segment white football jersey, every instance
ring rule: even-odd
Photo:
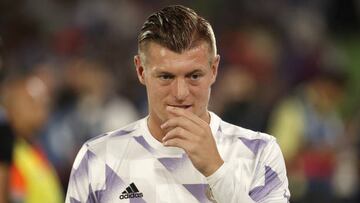
[[[151,135],[147,126],[147,117],[118,130],[99,136],[86,142],[79,152],[73,165],[66,197],[66,203],[89,202],[120,202],[174,203],[209,202],[227,203],[256,202],[288,202],[290,196],[284,161],[280,148],[273,137],[269,135],[249,130],[224,122],[216,115],[210,112],[211,117],[210,126],[220,154],[225,162],[216,172],[208,177],[203,176],[192,164],[184,150],[173,147],[165,147]]]

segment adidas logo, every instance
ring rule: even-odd
[[[131,183],[122,193],[119,197],[121,199],[137,198],[141,198],[143,197],[143,193],[139,192],[139,191],[135,184],[133,183]]]

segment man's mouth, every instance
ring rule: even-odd
[[[185,109],[189,109],[192,105],[167,105],[169,106],[179,108]]]

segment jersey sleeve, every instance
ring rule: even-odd
[[[241,181],[242,180],[237,179],[235,175],[234,170],[236,170],[231,163],[225,162],[215,173],[207,177],[207,181],[211,189],[212,194],[217,203],[251,203],[255,202],[249,196],[245,186]]]
[[[86,145],[84,145],[80,150],[77,155],[74,162],[71,173],[68,186],[65,203],[69,203],[88,202],[89,197],[91,197],[90,191],[89,168],[89,152]]]
[[[268,143],[260,155],[258,165],[255,170],[254,177],[250,188],[249,194],[254,201],[264,203],[285,203],[289,202],[290,194],[288,187],[288,181],[286,172],[286,168],[283,156],[279,146],[274,138],[273,140]]]
[[[251,203],[255,202],[264,203],[288,203],[290,195],[288,188],[288,183],[284,161],[281,151],[275,140],[269,142],[258,156],[258,160],[252,173],[252,177],[246,177],[246,179],[250,179],[250,184],[246,184],[245,178],[237,174],[244,174],[241,170],[246,170],[240,166],[242,165],[225,162],[216,172],[207,178],[208,183],[212,191],[215,200],[219,203]]]

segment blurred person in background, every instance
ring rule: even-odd
[[[66,198],[66,202],[112,202],[124,200],[140,202],[216,202],[220,203],[237,202],[288,202],[290,196],[283,156],[274,138],[266,134],[252,131],[224,122],[216,115],[208,110],[211,88],[216,79],[220,57],[217,53],[214,33],[209,22],[187,7],[177,5],[166,7],[148,17],[141,30],[138,39],[138,54],[134,58],[138,78],[141,84],[145,85],[147,90],[149,115],[144,118],[119,129],[99,136],[86,142],[79,152],[73,166]]]
[[[271,118],[270,128],[270,132],[276,136],[280,146],[284,153],[284,157],[287,164],[290,182],[290,188],[293,193],[293,202],[332,202],[336,200],[333,180],[336,170],[338,164],[345,165],[345,160],[337,160],[337,153],[339,153],[339,144],[344,138],[345,133],[344,128],[344,122],[339,111],[344,97],[345,75],[342,71],[329,68],[322,68],[318,73],[314,75],[298,87],[294,94],[287,97],[276,107]]]
[[[52,202],[57,203],[63,202],[63,194],[55,171],[38,143],[38,136],[46,121],[50,108],[51,101],[47,87],[43,81],[33,73],[29,75],[11,76],[5,81],[4,90],[4,104],[10,124],[13,130],[15,138],[14,153],[13,162],[11,166],[9,194],[11,202],[46,203]]]
[[[225,121],[256,131],[264,132],[267,128],[269,114],[274,105],[281,95],[283,87],[280,80],[276,74],[279,63],[280,47],[276,36],[265,26],[254,25],[250,26],[245,26],[241,29],[225,33],[225,40],[229,42],[224,44],[222,48],[224,52],[224,60],[226,64],[223,73],[219,77],[219,82],[214,89],[214,97],[213,104],[216,106],[215,111],[220,114]]]
[[[9,193],[10,167],[12,163],[13,152],[14,138],[13,132],[11,127],[9,123],[5,108],[3,106],[3,79],[5,75],[5,71],[3,55],[3,50],[2,39],[0,35],[0,203],[5,203],[9,202]]]
[[[360,154],[360,109],[359,103],[356,109],[346,120],[345,133],[342,140],[341,138],[337,144],[338,151],[336,155],[337,161],[333,182],[334,188],[334,192],[337,197],[339,203],[352,203],[359,202],[360,198],[359,194],[360,188],[360,164],[359,160]]]
[[[91,59],[84,57],[75,57],[66,61],[63,68],[64,72],[58,77],[62,78],[62,89],[58,90],[60,93],[57,98],[58,102],[50,118],[45,131],[42,135],[43,144],[50,159],[57,170],[65,190],[67,186],[72,164],[77,152],[85,141],[105,132],[114,130],[120,126],[126,125],[138,119],[138,112],[132,103],[128,99],[117,94],[113,77],[105,65],[95,58]]]
[[[239,125],[248,128],[252,130],[261,131],[265,126],[267,117],[261,106],[260,102],[257,102],[257,91],[256,91],[259,87],[258,83],[251,74],[247,70],[240,67],[234,66],[228,66],[230,67],[225,67],[221,76],[219,76],[219,81],[217,85],[214,89],[214,97],[213,101],[211,105],[215,112],[219,113],[225,121]]]

